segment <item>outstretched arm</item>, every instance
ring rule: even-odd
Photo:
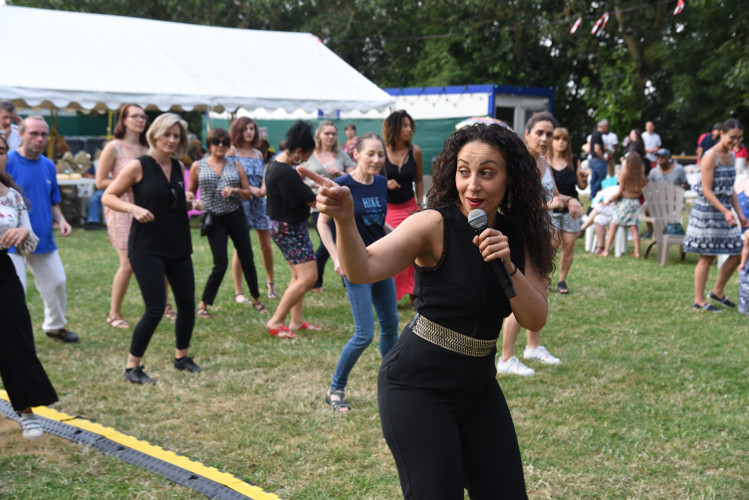
[[[348,279],[354,283],[373,283],[391,277],[409,266],[415,261],[421,265],[436,265],[442,250],[442,224],[441,215],[435,211],[418,212],[407,219],[393,231],[368,247],[364,245],[354,221],[353,202],[350,191],[347,187],[338,185],[331,181],[299,166],[303,173],[321,186],[317,198],[317,209],[322,213],[334,219],[336,224],[337,252],[340,263]]]
[[[334,268],[336,273],[341,276],[345,276],[345,273],[342,268],[339,261],[336,245],[329,224],[331,219],[328,215],[321,213],[318,218],[317,225],[317,229],[322,242],[327,250],[334,264]]]

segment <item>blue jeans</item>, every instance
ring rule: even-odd
[[[331,390],[343,390],[346,386],[349,374],[362,353],[373,340],[375,324],[372,309],[373,304],[380,327],[380,351],[383,358],[396,342],[398,334],[398,315],[394,280],[391,278],[371,284],[354,284],[344,278],[347,293],[351,306],[355,326],[353,336],[346,344],[341,354],[331,385]]]
[[[590,200],[593,200],[596,194],[601,188],[602,182],[606,179],[607,173],[607,163],[603,159],[597,158],[593,158],[589,161],[589,165],[592,172],[590,183]]]
[[[100,223],[101,204],[101,200],[104,190],[96,190],[89,199],[88,204],[87,219],[86,223]]]

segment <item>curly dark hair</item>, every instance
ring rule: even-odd
[[[286,133],[287,146],[286,151],[294,151],[300,148],[305,153],[315,150],[315,141],[309,124],[301,120],[297,120]]]
[[[552,224],[546,208],[546,195],[541,183],[535,161],[529,153],[523,142],[516,134],[505,127],[497,124],[479,124],[465,127],[453,133],[447,138],[432,170],[432,185],[427,195],[428,205],[434,207],[460,203],[459,195],[456,187],[457,157],[464,145],[473,142],[481,142],[496,148],[505,160],[508,172],[508,186],[504,197],[499,204],[501,212],[512,219],[523,235],[525,248],[533,267],[540,275],[548,278],[554,270],[553,260],[555,253],[551,244]]]
[[[383,121],[382,130],[382,136],[386,144],[392,148],[395,147],[396,143],[401,131],[403,119],[408,118],[415,133],[416,125],[412,117],[404,110],[397,110],[392,113]],[[406,146],[410,148],[411,144],[407,142]]]

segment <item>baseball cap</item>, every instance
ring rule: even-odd
[[[669,157],[671,156],[671,154],[669,150],[665,148],[661,148],[656,152],[656,156],[660,156]]]

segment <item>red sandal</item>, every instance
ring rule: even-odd
[[[305,321],[298,327],[295,329],[298,331],[308,330],[313,331],[321,331],[322,327],[310,323]]]
[[[284,339],[292,339],[296,338],[296,334],[290,330],[284,325],[271,329],[267,327],[267,330],[272,336]]]

